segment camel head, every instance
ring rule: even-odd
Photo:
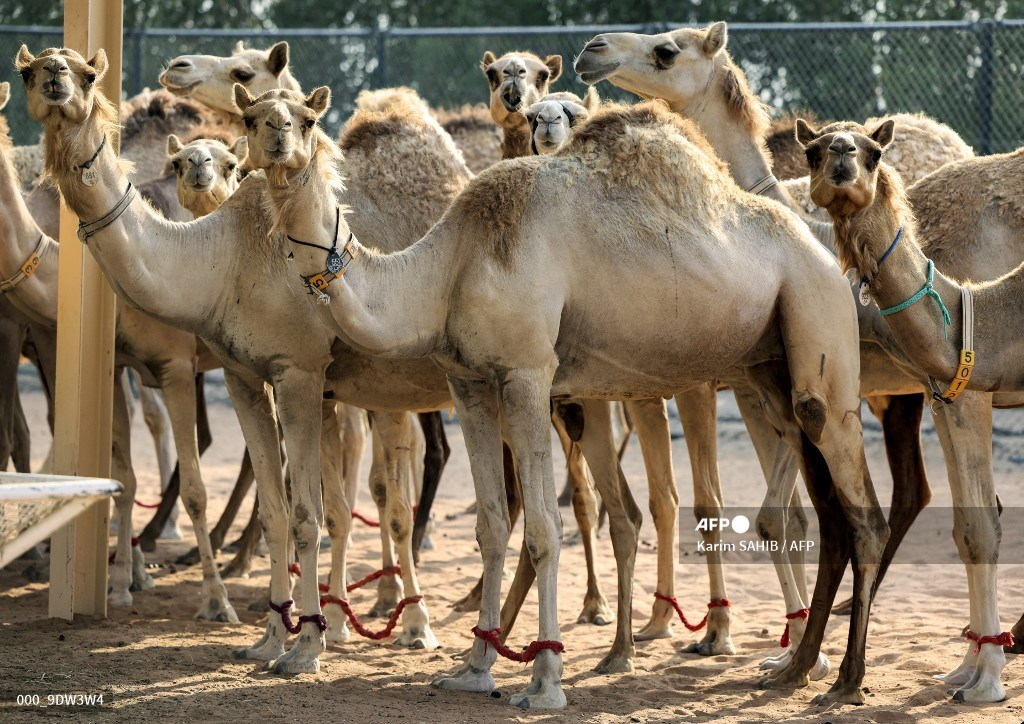
[[[291,90],[270,90],[254,98],[242,84],[236,84],[234,88],[235,102],[245,125],[250,164],[255,168],[278,172],[286,177],[289,172],[305,169],[313,157],[323,133],[316,124],[330,106],[330,90],[326,87],[317,88],[307,96]]]
[[[726,61],[727,26],[725,22],[717,22],[704,29],[685,28],[654,35],[630,33],[611,33],[598,35],[587,44],[574,63],[574,69],[585,83],[592,84],[604,80],[647,99],[660,98],[668,101],[673,108],[686,107],[700,102],[710,88],[712,80],[719,65]]]
[[[45,126],[54,125],[63,126],[65,120],[73,124],[82,124],[92,113],[98,97],[105,100],[102,95],[97,96],[96,85],[106,72],[108,65],[105,52],[100,48],[91,59],[87,60],[74,50],[52,48],[44,50],[37,56],[33,56],[26,46],[22,45],[15,59],[16,67],[23,79],[28,99],[28,109],[31,116]]]
[[[817,131],[803,119],[796,119],[796,138],[804,149],[810,173],[811,198],[815,204],[826,209],[833,217],[849,216],[870,206],[874,201],[883,151],[893,140],[895,126],[892,120],[886,121],[870,132],[859,124],[850,122],[832,123]]]
[[[599,106],[600,99],[592,86],[583,99],[570,92],[550,93],[526,109],[524,113],[530,125],[532,138],[532,149],[537,156],[553,153],[563,146],[572,137],[573,129],[588,118],[591,113]]]
[[[560,76],[562,69],[562,59],[560,55],[549,55],[543,60],[530,52],[510,52],[497,59],[492,51],[486,51],[482,58],[481,67],[490,87],[490,109],[493,120],[500,126],[516,126],[523,121],[522,111],[546,95],[550,85]]]
[[[167,140],[168,165],[175,176],[179,202],[185,208],[195,213],[201,210],[207,213],[221,204],[236,190],[239,184],[239,167],[248,155],[248,139],[244,136],[238,138],[230,146],[217,139],[197,138],[185,144],[172,133]]]
[[[289,72],[289,44],[283,41],[266,50],[245,49],[240,40],[231,56],[223,57],[204,55],[187,55],[179,56],[170,61],[158,80],[170,92],[179,96],[189,96],[210,107],[231,115],[236,114],[233,88],[236,83],[244,86],[255,97],[271,89],[289,89],[297,92],[302,89]]]

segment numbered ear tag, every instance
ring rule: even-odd
[[[334,274],[338,274],[341,270],[343,266],[343,261],[341,255],[334,251],[333,251],[328,254],[326,265],[327,270]]]
[[[82,180],[85,185],[89,187],[95,186],[99,180],[98,173],[94,167],[91,166],[82,170]]]
[[[867,284],[862,282],[859,286],[858,291],[858,296],[860,304],[865,307],[869,305],[871,301],[869,294],[869,288]]]

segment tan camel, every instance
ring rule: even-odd
[[[440,109],[435,111],[435,115],[442,127],[452,138],[455,144],[462,153],[466,164],[472,173],[478,174],[501,159],[501,131],[495,126],[487,106],[481,102],[473,105],[465,105],[457,109]]]
[[[839,489],[830,506],[829,531],[850,528],[824,540],[825,558],[844,565],[822,565],[808,632],[792,664],[774,683],[803,683],[817,656],[829,604],[854,542],[859,570],[850,645],[838,682],[822,701],[862,701],[863,651],[871,589],[888,530],[867,475],[858,416],[839,412],[856,409],[858,369],[853,302],[834,262],[793,215],[737,188],[721,166],[690,141],[691,127],[657,104],[599,111],[558,155],[505,162],[470,183],[426,237],[405,252],[386,256],[359,245],[338,214],[336,156],[315,123],[328,107],[329,90],[321,87],[308,96],[273,90],[254,100],[239,85],[236,98],[249,128],[252,163],[270,167],[276,223],[294,238],[328,243],[323,249],[294,244],[295,283],[313,292],[314,307],[341,337],[373,353],[404,357],[429,356],[446,370],[464,429],[478,493],[478,534],[485,565],[484,597],[474,645],[463,668],[434,682],[441,688],[476,691],[491,690],[501,571],[509,530],[501,483],[500,430],[506,428],[524,487],[527,537],[540,588],[540,637],[530,686],[510,702],[523,707],[564,707],[556,597],[560,528],[547,422],[550,396],[656,397],[674,393],[734,367],[755,382],[789,442],[798,446],[815,490]],[[662,322],[679,314],[677,299],[709,288],[729,297],[719,304],[677,326]],[[722,279],[699,278],[670,263],[675,245],[691,259],[709,257],[699,268],[730,270]],[[633,301],[653,286],[671,290],[652,299],[640,319]],[[752,267],[765,284],[734,284],[736,270]],[[622,217],[638,220],[623,232],[598,220]],[[767,370],[761,365],[786,354],[788,369]],[[608,276],[608,270],[629,266],[636,274]],[[540,270],[563,270],[553,279]],[[812,462],[814,444],[824,457]]]
[[[490,90],[489,106],[492,119],[502,130],[501,159],[508,159],[530,155],[530,128],[522,111],[547,94],[550,85],[560,77],[562,70],[562,59],[560,55],[549,55],[543,60],[530,52],[509,52],[498,58],[492,51],[485,51],[481,61],[481,68],[488,82]]]
[[[195,336],[168,327],[125,305],[119,305],[117,320],[117,366],[115,381],[119,391],[122,382],[121,367],[129,365],[140,373],[145,385],[160,387],[164,392],[181,466],[183,499],[196,531],[203,567],[203,587],[198,618],[238,622],[214,562],[202,511],[205,501],[199,469],[195,424],[196,409],[194,383],[200,353]],[[32,272],[7,295],[33,321],[54,332],[57,318],[57,268],[58,244],[39,229],[22,199],[13,167],[4,153],[0,170],[0,193],[4,206],[4,216],[8,219],[2,251],[5,279],[29,260],[36,259]],[[130,587],[149,589],[155,585],[145,569],[141,548],[132,544],[132,513],[135,499],[136,481],[130,460],[130,429],[125,395],[120,390],[114,397],[114,437],[112,475],[124,484],[125,492],[117,499],[118,539],[109,600],[112,605],[129,606],[132,602]],[[0,153],[10,145],[6,135],[0,142]]]
[[[217,140],[201,138],[183,144],[175,134],[167,136],[167,152],[170,167],[177,180],[176,184],[178,200],[181,206],[191,211],[197,219],[215,210],[237,189],[240,178],[240,166],[248,156],[248,139],[241,135],[230,147]]]
[[[774,182],[763,140],[770,123],[764,107],[749,90],[744,75],[727,53],[727,24],[716,23],[705,29],[681,29],[657,35],[614,33],[597,36],[583,49],[574,66],[585,82],[594,83],[606,78],[618,86],[644,96],[664,98],[675,112],[693,119],[703,130],[715,150],[728,164],[730,173],[743,188],[759,191],[799,212],[799,206]],[[918,430],[921,413],[921,398],[916,393],[920,383],[912,379],[902,367],[902,354],[889,335],[879,338],[880,322],[875,311],[859,307],[860,327],[865,336],[862,393],[868,397],[869,405],[883,423],[890,465],[895,480],[890,539],[881,565],[883,575],[902,537],[930,495],[920,450]],[[787,490],[793,487],[793,480],[774,482],[769,476],[769,488],[758,526],[781,532],[786,526],[777,516],[786,515]],[[806,595],[797,595],[784,580],[787,614],[796,614],[805,608]],[[774,454],[757,451],[766,476],[774,468],[792,475],[797,466],[792,462],[776,467],[772,462]],[[816,236],[831,247],[834,234],[830,224],[807,220]],[[749,427],[757,413],[750,400],[738,399]],[[799,637],[803,622],[794,619],[790,627]]]
[[[1024,334],[1019,326],[1024,310],[1024,265],[993,282],[958,284],[934,268],[934,262],[926,256],[929,247],[918,247],[916,222],[899,175],[880,161],[897,128],[890,119],[870,131],[855,123],[835,123],[818,130],[798,120],[796,136],[806,150],[815,202],[827,209],[834,222],[840,262],[860,278],[862,290],[876,302],[894,336],[919,374],[928,378],[936,401],[933,410],[946,415],[958,412],[957,402],[964,389],[1024,391]],[[973,648],[959,669],[943,678],[962,687],[952,692],[956,700],[990,702],[1006,698],[999,678],[1006,659],[1002,645],[1012,645],[1012,639],[1001,629],[995,592],[1000,530],[998,507],[992,484],[954,491],[954,539],[967,569],[971,601],[968,637]],[[975,455],[972,465],[991,467],[990,448]],[[939,428],[945,444],[950,434]]]

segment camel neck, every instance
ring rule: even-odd
[[[700,128],[718,156],[728,164],[730,174],[740,187],[748,190],[772,172],[763,139],[755,136],[736,115],[727,109],[724,99],[712,88],[707,96],[685,106],[672,108],[678,113],[692,119]]]
[[[193,331],[206,325],[218,300],[217,291],[223,284],[223,272],[233,263],[228,259],[218,259],[216,255],[225,253],[225,245],[213,243],[210,233],[199,243],[191,243],[188,226],[165,221],[142,198],[135,198],[116,219],[88,239],[88,247],[116,292],[126,303],[172,326]],[[68,205],[83,223],[106,216],[123,199],[129,181],[115,154],[113,142],[102,143],[106,130],[94,116],[80,126],[57,129],[46,127],[45,143],[55,145],[63,154],[63,161],[54,161],[48,169]],[[94,154],[102,144],[102,148],[90,165],[95,174],[95,184],[86,184],[80,165]],[[48,160],[55,157],[48,151]]]
[[[338,225],[337,209],[341,199],[337,198],[332,178],[324,174],[317,154],[305,185],[299,182],[301,174],[294,174],[289,184],[290,192],[281,187],[270,192],[277,216],[276,226],[289,236],[304,243],[290,242],[289,257],[294,261],[295,285],[312,284],[319,289],[307,288],[321,317],[338,336],[360,351],[379,356],[415,357],[428,355],[436,349],[444,330],[444,303],[448,296],[454,271],[451,264],[452,251],[446,241],[448,237],[435,229],[413,246],[394,254],[381,254],[365,246],[373,240],[356,240],[351,260],[346,256],[345,273],[323,286],[317,286],[317,277],[328,271],[328,251],[337,232],[339,253],[351,235],[343,216]]]
[[[32,256],[39,256],[39,265],[33,265],[31,274],[20,280],[16,286],[5,294],[18,309],[35,322],[52,327],[56,325],[57,305],[57,244],[44,235],[30,214],[22,195],[17,175],[7,156],[8,149],[0,143],[0,278],[8,280],[16,277]]]
[[[503,136],[501,147],[502,156],[502,160],[524,157],[532,155],[530,144],[531,135],[529,126],[524,120],[522,123],[511,126],[502,126]]]

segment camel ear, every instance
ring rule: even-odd
[[[522,112],[527,121],[529,126],[533,128],[538,114],[542,105],[543,101],[532,104]]]
[[[563,64],[561,55],[549,55],[544,62],[550,72],[549,83],[553,83],[561,76]]]
[[[496,57],[494,53],[488,50],[484,52],[481,62],[480,66],[482,70],[486,72],[487,68],[496,61]]]
[[[795,135],[796,139],[801,145],[805,147],[816,140],[820,137],[820,133],[814,129],[802,118],[796,119]]]
[[[583,105],[586,109],[588,113],[593,113],[600,105],[601,100],[595,86],[589,86],[586,94],[583,99]]]
[[[242,84],[236,83],[233,88],[234,94],[234,103],[241,113],[244,113],[253,103],[255,99]]]
[[[559,101],[566,115],[569,122],[569,127],[572,128],[584,121],[589,117],[589,111],[583,106],[571,101]]]
[[[233,50],[233,54],[235,55],[239,54],[245,50],[243,40],[238,40]]]
[[[890,118],[878,126],[875,130],[871,132],[870,137],[884,148],[890,144],[894,137],[894,121]]]
[[[108,68],[108,61],[106,53],[103,48],[99,48],[91,59],[87,61],[87,64],[94,69],[96,76],[93,82],[97,82],[103,78]]]
[[[243,135],[237,138],[229,148],[229,150],[238,160],[239,164],[243,163],[246,159],[248,155],[248,137]]]
[[[281,41],[272,47],[269,52],[268,62],[268,68],[274,76],[278,76],[289,66],[289,45],[287,41]]]
[[[0,111],[4,108],[8,102],[10,97],[10,82],[2,82],[0,85]]]
[[[175,156],[183,147],[181,140],[174,134],[170,134],[167,139],[167,156]]]
[[[35,60],[35,56],[28,50],[27,45],[22,44],[17,54],[15,61],[16,66],[19,71],[23,71]]]
[[[306,98],[305,103],[306,107],[315,112],[318,118],[323,115],[330,106],[331,94],[330,88],[326,86],[322,86],[311,92]]]
[[[727,41],[727,26],[725,22],[716,22],[707,28],[702,48],[706,57],[712,57],[726,47]]]

